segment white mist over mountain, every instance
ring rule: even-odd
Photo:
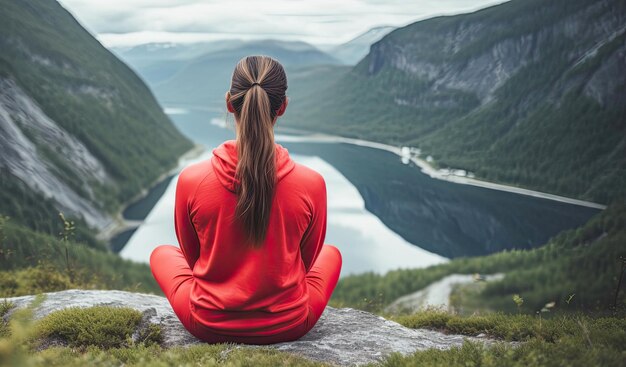
[[[381,26],[373,28],[349,41],[343,44],[337,45],[333,45],[330,49],[326,50],[337,59],[348,65],[354,65],[368,53],[371,45],[379,40],[397,27],[390,26]]]
[[[500,3],[503,0],[424,0],[408,2],[399,0],[384,1],[372,0],[353,0],[337,2],[330,0],[315,0],[307,1],[277,0],[270,3],[250,0],[214,1],[174,0],[114,0],[106,1],[84,0],[61,0],[62,5],[68,10],[107,47],[133,46],[138,44],[170,42],[175,43],[191,43],[230,39],[254,40],[271,38],[285,40],[299,40],[318,45],[338,45],[349,41],[373,28],[381,26],[403,26],[418,20],[438,15],[464,13]]]

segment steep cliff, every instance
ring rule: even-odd
[[[428,19],[393,31],[371,47],[370,53],[353,69],[299,106],[288,121],[292,125],[397,144],[417,145],[440,165],[471,170],[482,178],[605,203],[616,197],[626,196],[626,14],[626,3],[618,0],[550,0],[514,0],[469,14]]]
[[[64,9],[54,0],[32,2],[0,0],[0,107],[0,162],[2,190],[0,197],[0,212],[37,229],[52,232],[57,226],[56,212],[60,210],[99,230],[111,222],[111,215],[123,201],[129,199],[175,164],[182,153],[191,148],[191,143],[178,132],[163,112],[149,90],[135,74],[97,41]]]

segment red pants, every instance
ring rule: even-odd
[[[304,323],[286,332],[267,336],[229,336],[212,333],[195,320],[190,310],[190,293],[194,277],[180,249],[170,245],[161,245],[152,252],[150,259],[150,266],[154,277],[170,303],[175,313],[185,328],[193,335],[204,341],[211,343],[229,342],[251,344],[270,344],[295,340],[303,336],[311,330],[320,317],[328,302],[339,278],[342,260],[339,250],[334,246],[325,244],[310,271],[306,274],[305,279],[309,293],[309,314]]]

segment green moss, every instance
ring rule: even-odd
[[[608,317],[595,317],[578,313],[572,314],[536,315],[508,315],[500,313],[465,317],[436,310],[428,310],[411,315],[399,317],[395,320],[408,327],[436,329],[448,333],[455,333],[467,335],[487,334],[493,337],[524,342],[515,346],[507,343],[499,343],[492,347],[486,347],[480,343],[466,341],[462,346],[443,351],[435,349],[418,352],[408,356],[395,354],[386,359],[382,366],[622,366],[624,359],[624,346],[626,342],[626,319],[619,315]]]
[[[325,366],[302,357],[265,347],[255,348],[230,344],[201,344],[188,347],[162,348],[155,338],[148,338],[153,342],[133,343],[129,341],[142,316],[135,310],[104,306],[82,309],[71,308],[56,312],[30,326],[26,323],[17,324],[15,336],[0,338],[0,365],[41,366],[81,366],[90,365],[113,366],[218,366]],[[508,340],[524,341],[520,344],[498,343],[488,347],[481,343],[467,341],[461,346],[446,350],[430,349],[405,356],[395,353],[374,366],[590,366],[621,366],[624,359],[623,347],[626,343],[626,319],[618,315],[607,317],[596,317],[580,314],[552,314],[550,318],[526,315],[491,314],[467,317],[434,310],[430,310],[395,319],[407,327],[434,328],[449,333],[472,335],[483,333]],[[60,338],[70,343],[70,347],[52,347],[35,352],[32,348],[38,345],[24,342],[23,335],[37,338],[46,337]],[[25,316],[13,317],[23,320]]]
[[[536,339],[515,347],[504,344],[498,344],[492,347],[488,347],[478,342],[467,341],[460,347],[455,347],[448,350],[431,349],[404,356],[396,353],[385,360],[382,366],[430,366],[463,367],[472,366],[490,367],[513,366],[519,367],[536,366],[554,367],[567,366],[578,366],[582,367],[593,366],[623,366],[624,355],[621,349],[611,348],[604,345],[597,345],[589,348],[581,344],[581,340],[576,338],[569,338],[556,343],[552,343]]]
[[[421,351],[405,356],[395,353],[374,366],[598,366],[621,366],[623,359],[623,346],[626,341],[626,320],[622,317],[595,317],[579,314],[555,315],[547,319],[536,316],[495,314],[466,317],[433,310],[396,319],[408,327],[434,327],[445,332],[473,335],[483,332],[510,340],[523,340],[522,344],[497,343],[492,346],[486,346],[481,343],[467,341],[461,346],[446,350],[432,349]],[[82,330],[82,340],[74,345],[81,347],[55,347],[22,356],[20,360],[24,365],[43,366],[74,366],[93,365],[116,366],[189,366],[193,365],[212,366],[220,365],[235,366],[323,366],[324,364],[310,361],[302,357],[277,351],[269,348],[253,348],[228,344],[202,344],[189,347],[164,348],[156,344],[126,344],[131,327],[123,331],[124,326],[137,323],[137,315],[118,313],[119,309],[108,307],[110,313],[94,313],[88,317],[77,315],[76,310],[68,309],[64,315],[44,319],[57,330],[71,330],[64,334],[77,341],[80,337],[77,330]],[[117,341],[121,346],[109,348],[96,345],[104,338]],[[2,342],[0,338],[0,363],[2,360]],[[104,318],[112,319],[107,327]]]
[[[155,344],[159,345],[163,343],[164,339],[161,326],[156,324],[149,323],[145,329],[139,331],[137,340],[138,340],[147,345]]]
[[[138,327],[143,314],[135,309],[106,306],[95,306],[87,308],[68,308],[54,312],[39,321],[36,326],[37,334],[39,338],[58,338],[74,347],[96,346],[104,349],[128,346],[133,344],[131,337]],[[161,339],[159,328],[149,328],[147,333],[143,335],[145,340],[150,343],[156,342]]]
[[[328,366],[328,364],[313,362],[301,357],[266,348],[240,348],[230,344],[217,344],[215,345],[197,345],[186,348],[180,347],[168,349],[157,346],[140,346],[129,348],[116,348],[105,350],[94,347],[89,347],[84,351],[68,348],[51,348],[38,353],[31,359],[34,365],[57,366],[79,366],[92,365],[115,366],[123,365],[128,366],[255,366]]]
[[[436,309],[429,309],[410,315],[391,317],[394,321],[411,328],[424,328],[438,330],[449,333],[468,335],[477,335],[483,333],[492,337],[512,341],[525,341],[535,338],[550,342],[555,342],[566,336],[577,336],[582,337],[585,330],[600,337],[606,330],[608,334],[626,338],[626,319],[619,316],[592,316],[581,313],[539,313],[535,315],[527,315],[523,314],[513,315],[498,312],[479,315],[463,316]]]

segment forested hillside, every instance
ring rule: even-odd
[[[30,1],[0,0],[0,143],[0,166],[1,172],[0,213],[11,217],[12,222],[25,224],[37,230],[57,234],[61,224],[58,217],[58,210],[97,230],[111,223],[111,216],[124,201],[132,197],[176,164],[178,157],[193,145],[177,131],[141,79],[90,35],[67,11],[54,0]]]
[[[626,202],[618,201],[579,228],[562,232],[543,246],[533,249],[505,251],[486,256],[461,258],[455,259],[448,263],[420,269],[401,269],[384,274],[366,273],[342,278],[333,294],[333,300],[339,304],[379,312],[397,298],[419,290],[451,274],[484,274],[505,273],[502,280],[487,283],[481,292],[464,297],[461,306],[469,302],[479,310],[494,310],[510,312],[520,311],[530,314],[537,312],[547,303],[552,302],[561,310],[576,311],[605,311],[616,307],[623,311],[626,304],[626,299],[623,290],[616,294],[622,269],[622,258],[626,258]],[[512,300],[516,294],[524,298],[524,303],[518,307]]]
[[[626,15],[626,3],[619,0],[513,0],[506,3],[468,14],[432,18],[395,30],[373,45],[369,54],[355,67],[305,99],[293,102],[282,123],[295,127],[395,144],[418,146],[424,156],[431,155],[438,166],[471,170],[480,178],[608,204],[613,198],[626,196]]]

